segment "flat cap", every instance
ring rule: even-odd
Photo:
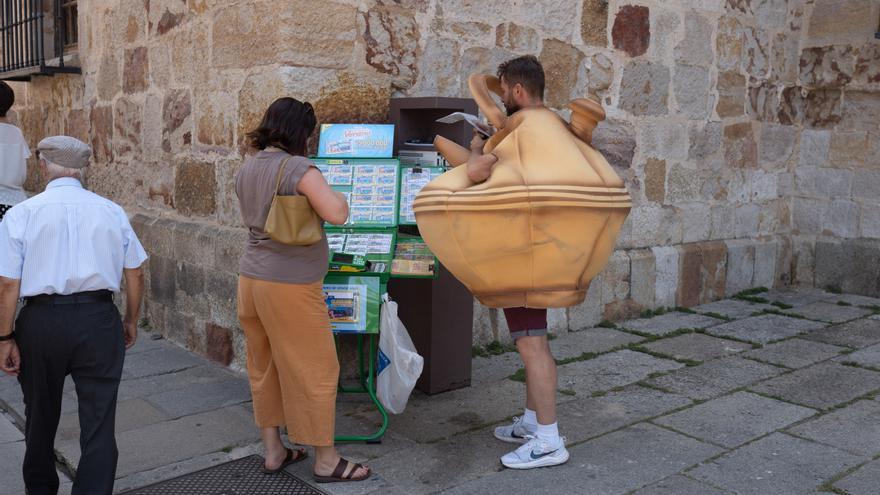
[[[67,136],[54,136],[46,138],[39,142],[37,148],[41,158],[60,166],[73,169],[81,169],[89,166],[89,159],[91,155],[91,148],[83,142],[75,138]]]

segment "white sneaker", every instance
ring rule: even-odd
[[[501,459],[502,464],[507,468],[516,469],[527,469],[560,465],[568,461],[569,454],[565,447],[565,441],[564,437],[560,437],[558,444],[552,445],[548,442],[533,436],[529,434],[529,441],[514,451],[504,455]]]
[[[513,416],[513,424],[504,426],[496,427],[494,431],[494,436],[498,439],[505,442],[512,443],[523,444],[527,442],[530,437],[534,436],[537,426],[531,429],[526,425],[521,417]]]

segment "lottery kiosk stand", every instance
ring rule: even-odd
[[[394,125],[324,124],[321,128],[318,156],[312,159],[333,189],[344,194],[349,205],[349,219],[344,226],[326,226],[330,255],[329,271],[324,281],[324,291],[337,347],[341,338],[352,336],[357,340],[358,372],[358,387],[339,386],[339,392],[367,394],[380,413],[383,423],[372,435],[344,435],[335,437],[337,441],[356,441],[379,442],[388,426],[388,415],[376,396],[376,377],[388,360],[377,350],[382,296],[386,294],[391,277],[433,279],[436,260],[419,237],[399,233],[398,229],[401,213],[404,221],[412,221],[412,199],[433,175],[413,172],[412,168],[401,169],[399,160],[392,157]]]

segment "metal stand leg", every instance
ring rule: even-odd
[[[378,343],[376,339],[376,334],[368,334],[367,352],[368,356],[368,369],[364,370],[364,360],[363,356],[364,346],[364,334],[358,334],[358,366],[360,387],[344,387],[340,385],[338,389],[339,393],[367,393],[382,417],[382,424],[378,431],[371,435],[361,436],[357,435],[353,436],[340,435],[335,437],[335,442],[355,442],[380,443],[388,425],[388,416],[387,412],[379,401],[376,394],[376,367],[378,348]],[[338,335],[336,335],[338,350]]]

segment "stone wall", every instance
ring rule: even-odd
[[[134,222],[150,253],[148,304],[149,323],[178,342],[225,362],[243,360],[234,312],[235,253],[243,235],[232,182],[246,150],[243,137],[273,98],[286,94],[314,102],[320,121],[381,122],[387,120],[389,96],[467,96],[466,75],[476,71],[493,72],[499,62],[519,54],[533,53],[543,61],[548,78],[546,102],[564,116],[569,99],[594,94],[605,104],[609,119],[597,129],[594,142],[626,180],[635,204],[608,269],[594,282],[585,305],[551,313],[553,331],[577,330],[605,319],[625,318],[652,307],[699,304],[757,285],[813,284],[840,285],[841,269],[829,274],[822,257],[858,246],[863,251],[880,237],[880,41],[872,39],[880,14],[877,0],[548,0],[537,2],[450,0],[354,0],[273,2],[266,0],[81,0],[80,5],[80,53],[83,75],[39,79],[15,86],[24,96],[15,109],[31,144],[47,133],[66,132],[88,140],[96,151],[89,186],[138,214]],[[483,343],[506,334],[499,312],[476,306],[475,343]],[[852,282],[849,290],[869,293],[880,288]]]

